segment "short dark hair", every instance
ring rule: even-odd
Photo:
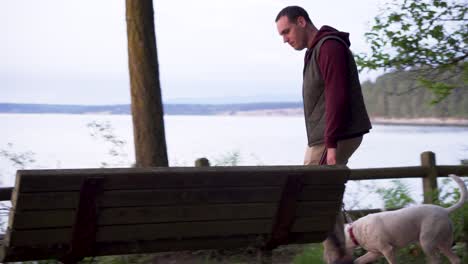
[[[286,16],[287,16],[290,22],[295,23],[297,22],[298,17],[302,17],[305,19],[308,24],[312,24],[312,22],[308,14],[302,7],[296,6],[290,6],[283,8],[278,14],[275,20],[276,23],[281,17]]]

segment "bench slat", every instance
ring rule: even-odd
[[[259,240],[259,236],[255,235],[249,235],[247,236],[238,236],[210,238],[196,238],[180,240],[163,240],[153,241],[121,242],[97,243],[94,248],[94,256],[115,255],[122,254],[122,252],[129,254],[148,253],[174,251],[212,249],[241,248],[258,245]],[[37,260],[59,258],[68,250],[68,247],[59,248],[49,247],[39,247],[35,248],[29,247],[18,247],[10,248],[0,247],[0,258],[6,261],[18,261]],[[307,233],[292,233],[289,243],[306,243],[312,241],[323,241],[325,237],[325,232],[311,232]]]
[[[202,204],[231,203],[268,202],[278,202],[281,196],[281,187],[246,187],[244,188],[227,188],[205,189],[181,189],[159,190],[147,190],[107,191],[103,193],[98,202],[99,206],[104,207],[142,206],[159,205],[179,205]],[[77,207],[79,196],[79,192],[55,192],[51,193],[25,193],[13,201],[13,205],[17,211],[29,210],[70,209]],[[309,185],[304,188],[299,200],[335,201],[342,196],[344,186],[323,185]]]
[[[191,167],[167,168],[97,169],[51,170],[18,170],[17,175],[17,183],[21,181],[18,191],[21,193],[26,192],[53,191],[79,191],[82,180],[88,177],[105,177],[104,190],[164,188],[179,188],[183,186],[188,188],[205,187],[231,187],[254,186],[282,186],[288,175],[304,175],[304,184],[333,184],[344,183],[349,172],[346,167],[337,167],[317,166],[313,167],[297,166],[265,166],[261,167],[247,166],[237,167],[203,167],[195,168]],[[48,180],[47,184],[43,184],[45,176]],[[324,169],[327,173],[324,178]]]
[[[172,207],[168,206],[150,207],[132,207],[104,208],[100,209],[98,225],[147,224],[151,223],[180,222],[239,219],[272,218],[276,215],[277,203],[250,203],[248,204],[227,204],[200,206],[186,206]],[[75,210],[66,209],[66,210],[29,211],[17,212],[15,216],[15,230],[44,228],[57,227],[70,227],[73,225]],[[337,203],[333,202],[299,202],[296,216],[301,217],[335,214],[339,208]]]
[[[254,220],[218,221],[184,222],[156,224],[126,225],[103,226],[98,228],[96,240],[98,242],[138,241],[145,240],[168,239],[170,238],[177,239],[199,237],[218,237],[238,235],[263,234],[268,234],[272,228],[272,219],[256,219]],[[39,246],[65,244],[69,243],[71,236],[72,228],[55,228],[49,229],[12,230],[10,234],[10,240],[5,241],[7,246],[11,247],[18,246]],[[328,217],[320,216],[304,218],[298,218],[295,222],[292,228],[292,232],[311,232],[329,230],[333,224],[334,214]]]

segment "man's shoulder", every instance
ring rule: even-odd
[[[340,38],[336,36],[326,36],[320,40],[321,42],[321,50],[326,49],[347,49],[349,48],[346,42]]]
[[[337,42],[343,43],[346,47],[350,47],[349,34],[350,33],[339,31],[329,26],[322,26],[319,31],[317,31],[314,42],[315,42],[314,47],[322,44],[325,42],[330,42],[329,40],[335,40],[331,42]]]

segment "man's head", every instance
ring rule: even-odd
[[[307,13],[304,9],[298,6],[288,6],[280,11],[277,16],[275,21],[277,26],[278,33],[283,37],[283,41],[289,43],[293,48],[297,50],[301,50],[307,47],[307,43],[311,37],[313,31],[316,30]]]

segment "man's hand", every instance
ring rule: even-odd
[[[336,165],[336,148],[328,148],[327,151],[327,165]]]

